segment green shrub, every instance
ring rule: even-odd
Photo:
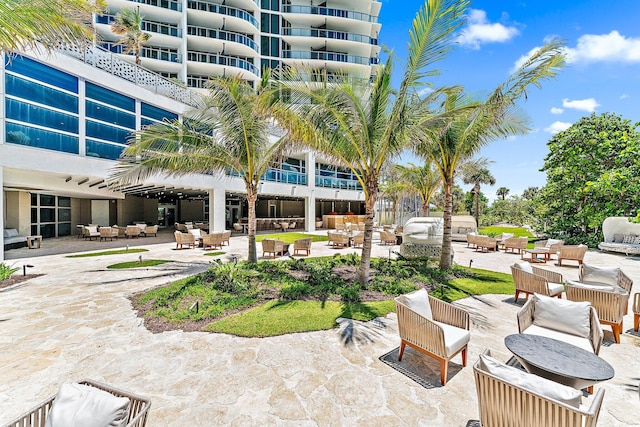
[[[0,263],[0,282],[1,282],[8,278],[15,272],[19,270],[19,267],[16,267],[10,266],[4,263]]]

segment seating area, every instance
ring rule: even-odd
[[[3,229],[4,249],[5,250],[16,248],[23,247],[27,245],[27,239],[25,235],[20,235],[17,229],[8,228],[10,229]]]
[[[604,251],[623,253],[628,256],[631,255],[640,254],[640,224],[629,222],[629,217],[608,217],[603,221],[602,230],[604,237],[604,241],[599,244],[598,248]]]

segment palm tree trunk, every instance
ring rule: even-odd
[[[444,187],[445,193],[445,197],[443,215],[443,234],[441,256],[439,266],[440,270],[447,270],[451,268],[451,256],[452,252],[451,241],[451,233],[452,211],[453,204],[452,201],[453,184],[454,182],[453,177],[447,177]]]
[[[377,196],[377,187],[372,184],[367,189],[368,198],[365,201],[365,223],[364,240],[361,261],[358,272],[358,279],[360,283],[364,284],[368,283],[369,279],[372,245],[373,227],[375,208],[375,204]]]
[[[474,189],[475,212],[476,226],[479,227],[479,200],[480,186],[476,183],[474,186],[473,191]]]
[[[424,217],[428,217],[429,215],[429,203],[427,202],[428,203],[423,203],[422,208],[422,212]]]
[[[394,199],[392,202],[392,224],[396,224],[397,205],[397,203]]]
[[[257,197],[257,191],[253,185],[247,185],[248,216],[248,238],[249,242],[248,251],[248,262],[253,263],[257,263],[257,255],[255,234],[256,230],[256,213],[255,208]]]

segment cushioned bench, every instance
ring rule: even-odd
[[[4,250],[7,250],[27,246],[26,236],[19,235],[17,229],[4,229],[3,232],[4,246]]]
[[[627,255],[631,255],[640,254],[640,224],[629,222],[629,217],[609,217],[604,220],[602,227],[604,238],[604,242],[599,243],[598,248],[604,251],[618,252]]]

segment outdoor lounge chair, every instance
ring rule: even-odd
[[[202,234],[202,245],[205,250],[208,248],[213,249],[217,248],[221,249],[224,241],[224,233],[220,232],[211,233],[207,234],[206,233]]]
[[[388,231],[383,230],[379,232],[380,236],[380,239],[381,243],[394,245],[396,244],[396,236],[394,232]]]
[[[145,237],[152,235],[155,237],[157,236],[158,229],[158,225],[153,225],[151,226],[146,226],[143,232],[141,233],[143,233]]]
[[[467,248],[468,247],[475,248],[476,246],[476,241],[477,233],[473,232],[468,232],[470,233],[466,233]]]
[[[99,230],[100,237],[100,241],[104,240],[109,239],[112,241],[114,238],[118,239],[118,230],[117,228],[107,227],[101,227]]]
[[[589,407],[582,405],[576,405],[571,402],[558,400],[557,395],[552,397],[551,390],[561,390],[561,394],[572,393],[575,397],[582,392],[506,365],[492,358],[489,351],[485,350],[473,367],[476,387],[481,425],[485,427],[541,427],[595,427],[598,419],[605,392],[603,388],[599,388]]]
[[[59,395],[57,394],[44,401],[34,408],[5,424],[5,427],[44,427],[49,416],[56,417],[57,425],[71,425],[60,418],[61,417],[72,415],[78,410],[71,406],[82,402],[77,394],[64,401],[65,405],[64,410],[58,410],[54,399]],[[126,427],[145,427],[151,403],[149,399],[96,381],[86,379],[77,383],[84,386],[89,386],[89,391],[93,388],[107,392],[117,398],[126,398],[129,400],[128,411],[126,418]],[[99,402],[91,402],[94,406],[91,416],[96,416],[95,407],[104,402],[104,399]],[[91,392],[88,395],[82,396],[85,400],[91,400]],[[108,425],[103,422],[96,425]]]
[[[222,232],[222,241],[223,245],[225,242],[227,245],[231,245],[230,244],[231,231],[228,231],[226,230]]]
[[[564,244],[564,240],[550,239],[538,241],[534,243],[534,249],[543,249],[549,252],[549,258],[550,260],[552,255],[557,253]]]
[[[83,237],[86,239],[92,240],[94,238],[98,239],[99,237],[100,239],[100,234],[98,230],[97,226],[85,226],[83,230]]]
[[[131,238],[136,237],[134,238],[139,238],[141,232],[141,228],[136,225],[128,225],[126,228],[126,236],[127,238]]]
[[[504,239],[503,244],[504,249],[505,253],[508,251],[515,253],[521,254],[524,249],[526,249],[528,241],[528,237],[512,237]]]
[[[402,359],[405,347],[407,345],[439,361],[440,365],[440,378],[442,386],[446,385],[448,362],[460,352],[462,357],[462,365],[466,367],[467,345],[470,339],[469,326],[470,326],[469,313],[463,309],[430,296],[424,288],[420,290],[404,295],[395,298],[398,323],[398,329],[401,341],[398,357],[398,361]]]
[[[118,232],[118,237],[125,238],[126,238],[126,227],[122,227],[117,225],[113,225],[112,228],[117,230]]]
[[[357,232],[359,233],[355,234],[352,240],[352,246],[355,247],[363,247],[364,241],[364,232]]]
[[[561,298],[564,288],[562,274],[532,266],[528,263],[524,262],[518,262],[510,267],[515,286],[515,291],[514,302],[517,302],[520,293],[525,293],[527,298],[531,294],[535,293],[548,296]]]
[[[175,231],[174,234],[176,242],[176,249],[182,249],[185,244],[188,248],[193,247],[195,248],[196,244],[195,237],[190,233],[183,233],[179,231]]]
[[[563,260],[573,260],[577,261],[579,265],[582,265],[583,259],[587,251],[588,247],[582,244],[580,245],[573,245],[561,246],[558,255],[558,263],[561,267]]]
[[[280,240],[272,239],[264,239],[261,241],[263,252],[263,257],[266,257],[267,254],[272,254],[273,259],[275,259],[278,253],[280,257],[284,255],[284,242]]]
[[[233,227],[234,231],[239,232],[243,232],[243,228],[241,224],[239,223],[233,223]]]
[[[328,233],[329,245],[334,246],[344,247],[348,247],[349,245],[349,237],[346,233],[342,232],[333,232],[329,231]]]
[[[299,252],[305,251],[305,256],[309,256],[313,240],[312,238],[302,238],[304,239],[299,239],[294,241],[294,250],[293,255],[297,255],[298,251]]]
[[[476,250],[480,249],[483,252],[496,251],[497,247],[497,239],[488,236],[480,235],[476,235],[474,239],[475,246]]]

